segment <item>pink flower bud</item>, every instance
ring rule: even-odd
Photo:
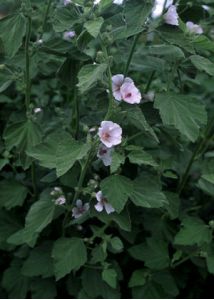
[[[203,30],[201,26],[193,23],[194,22],[189,21],[185,23],[187,24],[186,25],[187,29],[190,33],[197,34],[203,34]]]
[[[172,25],[178,26],[179,24],[179,17],[177,13],[176,7],[175,5],[171,5],[168,9],[168,10],[164,16],[164,19],[167,24]]]

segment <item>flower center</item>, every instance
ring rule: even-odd
[[[106,132],[102,134],[102,139],[104,140],[108,140],[110,138],[110,134],[107,132]]]
[[[99,154],[100,156],[101,154],[101,156],[106,154],[107,152],[107,150],[105,149],[100,149]]]
[[[126,98],[129,98],[133,95],[131,93],[127,93],[126,96]]]

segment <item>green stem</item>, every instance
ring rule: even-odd
[[[208,139],[209,141],[210,139],[209,135],[211,131],[214,124],[214,117],[213,117],[211,122],[210,123],[207,127],[206,132],[205,130],[204,136],[198,144],[194,151],[190,160],[185,171],[182,179],[178,187],[178,193],[180,194],[184,188],[188,179],[189,175],[189,173],[194,162],[197,156],[207,143]]]
[[[126,77],[128,73],[129,67],[131,63],[132,58],[137,44],[139,38],[141,34],[141,32],[137,34],[134,39],[131,49],[127,62],[125,68],[124,72],[124,76]]]
[[[127,139],[127,142],[129,142],[140,136],[144,134],[143,132],[139,132],[135,134]]]
[[[28,112],[30,103],[31,88],[30,71],[30,61],[29,46],[31,34],[31,30],[32,22],[31,17],[28,16],[27,19],[27,31],[25,43],[25,100],[26,112]]]
[[[50,9],[52,0],[48,0],[47,6],[45,12],[42,25],[42,31],[40,35],[40,39],[41,38],[45,30],[46,25]]]
[[[149,91],[150,87],[155,75],[156,71],[153,71],[148,81],[147,85],[145,89],[145,93],[146,95]]]
[[[103,42],[101,36],[100,37],[101,42],[101,46],[103,53],[104,53],[107,64],[107,75],[108,79],[109,97],[109,103],[108,110],[104,119],[107,120],[111,116],[113,108],[114,108],[114,102],[112,86],[112,76],[111,69],[110,65],[108,52],[106,47]]]
[[[35,198],[37,195],[37,188],[36,183],[35,168],[35,164],[36,163],[32,162],[31,167],[31,174],[32,184],[34,196]]]
[[[182,264],[191,258],[195,253],[191,254],[185,257],[176,263],[172,264],[171,267],[173,269]]]

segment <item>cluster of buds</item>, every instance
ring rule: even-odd
[[[61,188],[59,187],[53,187],[55,188],[51,191],[50,195],[54,198],[53,200],[56,206],[57,205],[62,205],[66,203],[66,199]]]

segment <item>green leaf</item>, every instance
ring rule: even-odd
[[[26,154],[28,150],[32,147],[40,143],[41,142],[42,134],[41,128],[39,127],[40,126],[29,119],[28,120],[16,123],[11,125],[7,127],[4,133],[3,137],[5,141],[6,146],[9,151],[14,147],[15,147],[17,152],[20,156],[21,161],[25,169],[26,168],[27,168],[31,162],[30,158],[26,157]]]
[[[22,274],[25,276],[29,277],[40,276],[43,278],[45,278],[53,276],[54,272],[53,267],[53,261],[51,257],[52,246],[52,242],[45,242],[31,251],[27,259],[24,261],[22,269]]]
[[[74,25],[81,22],[79,15],[75,7],[75,5],[69,5],[69,7],[65,7],[57,8],[53,17],[53,27],[56,32],[62,32],[67,30],[71,30]]]
[[[101,183],[101,189],[104,195],[118,213],[120,213],[123,209],[133,189],[133,185],[131,180],[123,176],[117,175],[113,175],[104,179]]]
[[[160,94],[156,96],[155,103],[155,108],[159,109],[162,121],[166,125],[171,125],[176,128],[192,142],[196,141],[199,135],[199,129],[201,124],[205,125],[207,121],[207,116],[205,106],[201,103],[193,99],[188,96],[183,95],[179,95],[171,93],[167,93],[165,94]]]
[[[189,57],[192,63],[199,71],[203,71],[207,73],[208,75],[213,76],[214,76],[214,64],[208,59],[204,57],[197,55],[193,55]]]
[[[146,282],[146,277],[147,273],[145,269],[138,269],[140,270],[136,270],[133,272],[129,281],[129,287],[143,286]]]
[[[7,212],[3,210],[0,210],[0,249],[5,249],[9,247],[8,243],[6,242],[9,237],[15,232],[21,229],[21,226],[17,220],[12,214]]]
[[[81,93],[83,94],[89,90],[96,85],[96,83],[100,80],[102,80],[104,74],[107,68],[107,64],[96,64],[94,65],[84,65],[81,69],[78,75],[78,81],[79,79],[78,87]]]
[[[212,184],[214,184],[214,159],[209,159],[205,160],[203,165],[202,168],[202,174],[201,178],[207,181]]]
[[[110,287],[115,288],[116,288],[117,284],[117,272],[113,269],[107,269],[103,270],[102,274],[102,278]]]
[[[212,239],[212,233],[208,225],[205,225],[203,221],[201,219],[194,217],[186,217],[182,222],[182,226],[180,230],[176,235],[174,241],[175,244],[180,245],[190,246],[195,244],[199,246],[203,245],[205,243],[209,243]]]
[[[87,259],[87,254],[86,247],[83,242],[82,239],[78,238],[59,238],[54,244],[52,255],[52,256],[54,260],[54,268],[56,279],[57,281],[74,270],[77,270],[86,263]]]
[[[38,237],[40,232],[53,220],[55,209],[55,205],[50,195],[50,190],[45,190],[41,195],[39,200],[32,204],[27,214],[25,222],[25,228],[11,236],[8,240],[8,242],[13,244],[18,245],[25,243],[26,243],[30,246],[34,245]]]
[[[131,151],[128,155],[128,157],[131,163],[141,165],[149,165],[155,167],[159,166],[158,165],[151,155],[147,152],[143,150],[133,150],[135,151]]]
[[[154,270],[160,270],[168,267],[169,265],[170,259],[169,261],[168,247],[167,243],[166,243],[162,240],[154,238],[147,238],[145,243],[143,243],[139,245],[134,246],[129,249],[129,254],[130,252],[131,256],[138,260],[143,261],[145,262],[145,266]]]
[[[69,136],[70,137],[66,136],[58,143],[57,147],[56,156],[56,168],[57,176],[59,177],[63,175],[73,166],[76,161],[81,159],[85,156],[86,156],[88,152],[90,149],[90,145],[85,143],[80,142],[73,139]]]
[[[8,297],[11,299],[26,299],[28,289],[29,285],[29,281],[27,277],[24,277],[21,273],[21,269],[22,263],[20,260],[16,259],[12,261],[11,265],[3,274],[2,286],[8,293]]]
[[[156,141],[157,142],[159,142],[158,138],[155,133],[151,126],[148,123],[145,118],[143,113],[139,107],[132,107],[134,108],[129,108],[127,112],[127,120],[134,126],[138,129],[142,131],[144,131],[151,135]]]
[[[213,243],[209,246],[206,257],[206,262],[208,270],[211,274],[214,274],[214,245]]]
[[[44,279],[36,278],[31,284],[31,291],[32,295],[31,298],[34,299],[53,299],[57,297],[57,292],[55,283],[53,279]]]
[[[130,196],[130,198],[135,205],[138,206],[149,208],[158,208],[163,206],[168,203],[167,199],[163,192],[161,192],[161,188],[159,184],[156,179],[152,178],[147,178],[146,176],[142,176],[134,180],[133,186],[134,185],[133,191]]]
[[[89,33],[95,38],[99,35],[101,28],[104,22],[104,19],[101,17],[99,17],[93,20],[88,20],[84,25],[84,29],[85,27],[88,32]]]
[[[39,164],[44,167],[46,167],[52,169],[52,168],[56,168],[56,156],[57,148],[58,144],[62,138],[62,133],[58,131],[52,133],[50,133],[45,140],[45,141],[34,147],[31,147],[27,152],[28,155],[38,160],[39,160]]]
[[[15,15],[10,15],[0,20],[0,38],[1,38],[3,42],[4,50],[5,54],[9,56],[9,57],[13,57],[17,52],[21,46],[22,45],[22,41],[26,31],[26,21],[25,17],[21,14],[13,14]]]
[[[151,55],[151,56],[155,55],[163,57],[165,60],[170,61],[177,61],[181,60],[185,58],[185,56],[182,50],[179,48],[173,45],[153,45],[148,47],[147,47],[143,50],[143,54],[145,51],[145,55]]]
[[[21,184],[13,180],[4,180],[0,182],[0,207],[4,207],[8,210],[9,210],[14,207],[18,206],[22,206],[22,204],[23,204],[28,192],[28,189],[24,186]]]
[[[116,151],[113,151],[112,156],[112,160],[110,168],[111,172],[112,173],[116,172],[121,165],[124,164],[125,160],[125,156],[124,153],[120,153]]]
[[[140,2],[137,0],[133,0],[127,2],[124,9],[124,13],[116,15],[111,18],[107,20],[112,26],[113,30],[112,31],[113,36],[115,40],[124,39],[142,32],[145,25],[146,20],[150,14],[153,6],[145,1],[144,2]]]
[[[114,237],[110,240],[110,244],[114,251],[117,253],[122,251],[124,247],[122,240],[118,237]]]
[[[107,256],[106,247],[106,243],[101,243],[101,244],[97,246],[93,249],[91,253],[92,257],[91,261],[89,261],[93,264],[95,264],[99,262],[103,262],[106,258]]]

